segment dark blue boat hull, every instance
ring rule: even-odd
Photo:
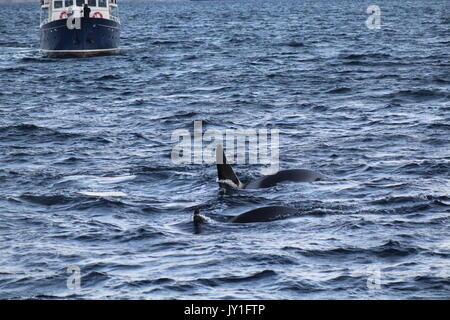
[[[114,53],[119,50],[120,36],[120,24],[112,20],[100,18],[86,18],[82,17],[80,23],[81,29],[69,29],[67,26],[67,19],[62,19],[50,22],[42,26],[40,31],[41,47],[42,52],[48,55],[72,55],[81,56],[103,54]]]

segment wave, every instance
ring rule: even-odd
[[[18,72],[16,71],[30,72],[31,70],[26,67],[22,66],[16,66],[12,67],[6,67],[0,68],[0,73],[5,72],[3,73]]]
[[[97,81],[114,80],[122,79],[122,77],[118,75],[104,75],[99,77],[95,80]]]
[[[126,242],[143,240],[156,239],[165,238],[166,234],[153,228],[145,227],[146,228],[140,227],[132,229],[131,229],[121,233],[111,238],[114,240],[117,240],[121,242]]]
[[[286,46],[295,48],[299,47],[303,47],[306,45],[302,42],[296,41],[290,41],[286,42],[282,42],[276,45],[281,46]]]
[[[335,94],[348,93],[351,91],[352,91],[352,89],[348,87],[337,87],[339,88],[335,88],[327,91],[327,93]]]
[[[77,199],[72,198],[68,196],[58,194],[54,195],[37,195],[26,193],[22,194],[19,198],[32,203],[48,206],[58,205],[62,205],[66,204],[71,203]]]
[[[371,58],[375,59],[390,58],[392,57],[391,54],[385,53],[362,53],[360,54],[343,54],[339,56],[340,59],[349,60],[354,60],[371,59]]]
[[[157,40],[152,42],[152,45],[172,45],[181,43],[185,43],[186,41],[167,40]]]
[[[19,124],[17,125],[12,125],[0,127],[0,136],[3,141],[22,139],[34,139],[39,140],[36,142],[43,142],[59,140],[63,139],[63,140],[79,136],[78,134],[72,133],[61,132],[55,129],[48,128],[39,126],[32,124]]]
[[[117,191],[80,191],[79,193],[87,196],[94,197],[127,197],[127,194],[123,192]]]
[[[83,211],[90,211],[90,210],[94,211],[99,210],[99,211],[104,210],[118,209],[128,207],[128,206],[125,202],[121,201],[116,197],[113,198],[109,197],[87,197],[87,199],[82,199],[82,201],[78,201],[75,204],[68,208],[68,210]]]
[[[421,101],[419,102],[435,99],[440,99],[444,98],[449,99],[450,95],[448,92],[442,90],[436,89],[410,89],[406,90],[401,90],[387,94],[383,95],[384,98],[393,98],[408,99],[414,101]]]
[[[385,243],[378,246],[368,248],[352,247],[338,248],[319,250],[316,249],[312,250],[304,249],[293,247],[284,247],[283,250],[291,251],[306,257],[312,258],[329,259],[346,259],[350,256],[361,256],[366,257],[371,256],[379,258],[395,258],[413,255],[419,252],[420,249],[412,246],[408,246],[397,241],[390,240]]]
[[[46,206],[60,206],[64,205],[68,210],[90,210],[97,209],[120,208],[129,206],[124,202],[117,199],[120,198],[124,198],[123,193],[115,192],[93,192],[86,195],[81,192],[73,195],[55,194],[42,194],[24,193],[17,198],[31,203]],[[10,199],[14,201],[14,198]]]
[[[210,286],[215,286],[219,284],[220,283],[231,283],[248,282],[252,282],[264,279],[271,278],[277,275],[276,271],[270,270],[262,270],[264,271],[257,272],[250,275],[244,276],[232,276],[213,278],[206,279],[202,278],[197,280],[197,281]]]
[[[401,173],[421,175],[439,175],[448,176],[450,171],[450,162],[445,160],[440,161],[430,160],[423,160],[421,161],[416,161],[405,164],[400,166],[395,169],[396,172]]]

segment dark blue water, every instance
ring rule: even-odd
[[[0,4],[0,298],[72,298],[207,299],[211,298],[320,299],[450,298],[450,101],[450,2],[446,0],[400,1],[251,1],[234,1],[122,3],[120,8],[122,23],[122,54],[84,59],[48,59],[39,54],[39,9],[37,4]],[[219,192],[214,164],[174,164],[169,156],[174,145],[170,136],[175,129],[193,130],[193,120],[202,120],[204,129],[254,128],[280,129],[280,168],[311,168],[335,178],[330,181],[302,184],[285,184],[265,190],[244,190],[226,194]],[[285,205],[297,208],[298,216],[268,223],[228,224],[226,219],[247,210],[268,205]],[[366,8],[373,3],[381,7],[381,30],[368,30]],[[67,266],[79,266],[81,273],[81,289],[67,289]],[[244,181],[257,177],[262,166],[246,164],[234,166]],[[190,220],[196,205],[211,221],[196,231]]]

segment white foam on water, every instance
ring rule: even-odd
[[[126,193],[122,192],[113,191],[99,192],[83,191],[79,192],[79,193],[84,195],[96,197],[126,197],[127,195]]]
[[[74,176],[69,176],[65,177],[60,181],[63,182],[72,181],[76,181],[79,183],[86,185],[94,186],[100,184],[110,184],[119,183],[135,179],[137,177],[134,175],[115,176],[107,177],[102,177],[86,175],[72,175]]]
[[[189,202],[173,201],[173,202],[162,205],[163,207],[168,208],[174,208],[183,209],[197,205],[199,204],[195,202]]]
[[[100,184],[118,183],[135,179],[137,177],[134,175],[124,175],[126,176],[99,177],[91,177],[92,181],[96,182]]]

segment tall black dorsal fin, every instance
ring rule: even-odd
[[[226,157],[222,146],[219,143],[216,147],[216,160],[218,175],[218,183],[221,188],[243,188],[243,185],[238,178],[232,168],[230,164],[227,163]]]

